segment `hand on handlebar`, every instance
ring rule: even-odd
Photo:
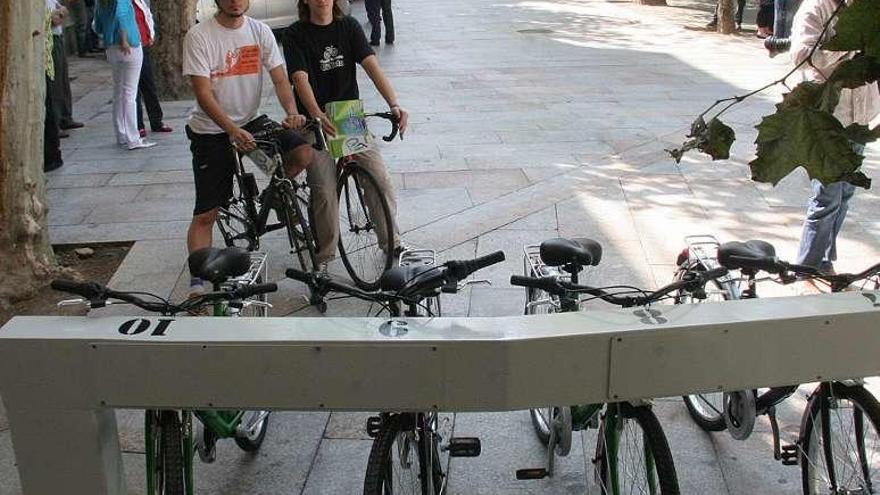
[[[408,112],[397,104],[390,109],[391,112],[397,120],[399,127],[399,133],[402,139],[406,131],[408,123]]]
[[[292,129],[296,130],[300,129],[307,124],[307,119],[304,115],[298,114],[294,115],[288,115],[282,122],[282,126],[287,129]]]
[[[337,133],[336,128],[325,113],[321,112],[320,114],[313,116],[321,120],[320,121],[325,135],[331,137],[335,137]]]
[[[229,134],[231,140],[236,149],[244,152],[251,151],[257,147],[254,137],[251,133],[239,127],[238,127]]]

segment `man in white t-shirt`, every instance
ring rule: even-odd
[[[263,87],[263,69],[269,72],[277,97],[287,116],[281,124],[287,129],[279,138],[288,177],[293,177],[306,168],[313,158],[312,148],[293,130],[303,126],[307,120],[297,110],[291,86],[287,77],[283,56],[268,26],[245,15],[249,7],[249,0],[214,0],[219,10],[214,17],[193,27],[187,34],[184,43],[183,73],[189,78],[198,103],[189,118],[186,131],[191,143],[196,191],[194,214],[188,233],[187,244],[190,253],[212,244],[212,232],[219,207],[231,198],[236,161],[233,146],[243,153],[257,148],[251,132],[261,128],[269,119],[264,116],[257,116]],[[196,289],[203,284],[199,279],[192,279],[191,288]]]

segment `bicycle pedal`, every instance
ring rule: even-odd
[[[372,416],[367,419],[366,424],[366,432],[370,438],[375,438],[378,434],[381,428],[382,424],[382,418],[379,416]]]
[[[449,452],[450,457],[478,457],[481,453],[481,442],[479,438],[473,437],[458,437],[456,438],[450,438],[449,443],[443,448]]]
[[[799,454],[797,445],[793,444],[781,445],[781,450],[779,455],[779,459],[783,465],[791,466],[798,465],[799,459]]]
[[[525,469],[520,469],[516,471],[516,480],[534,480],[546,478],[550,474],[546,468],[527,468]]]

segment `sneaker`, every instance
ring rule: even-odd
[[[157,145],[157,143],[141,139],[139,142],[128,144],[128,150],[144,149],[153,147]]]
[[[378,40],[371,40],[370,43],[371,46],[378,46],[380,45],[380,41]]]

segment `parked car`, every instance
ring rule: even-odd
[[[280,29],[288,26],[298,19],[297,6],[297,0],[250,0],[250,5],[247,15],[253,18],[264,22],[274,30]],[[197,22],[201,22],[209,18],[215,14],[217,8],[214,0],[199,0],[197,4]],[[343,10],[346,14],[350,14],[350,7],[349,0],[337,0]]]

